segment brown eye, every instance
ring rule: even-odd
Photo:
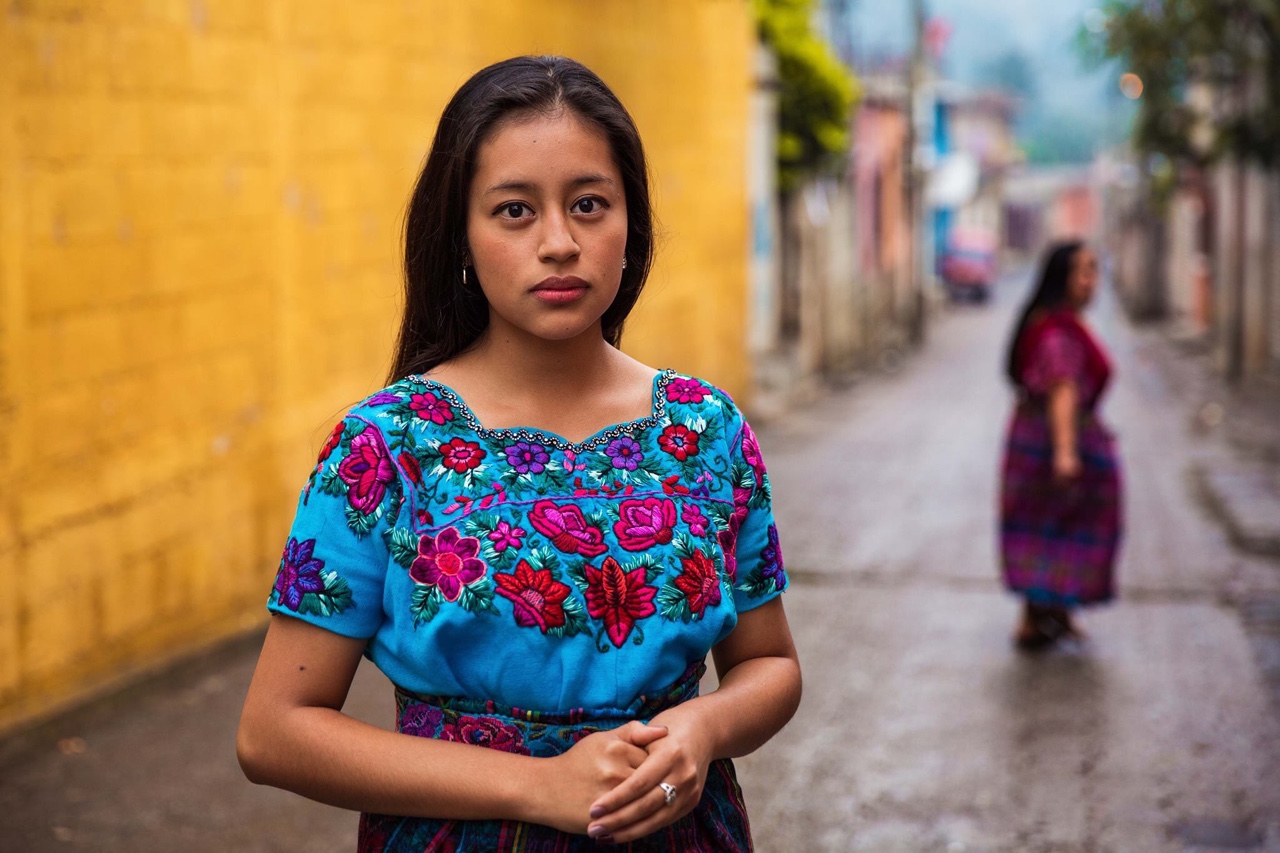
[[[497,213],[504,218],[515,219],[523,218],[526,213],[531,213],[530,209],[527,205],[517,202],[512,202],[501,206],[498,210]]]
[[[579,200],[574,204],[573,209],[583,214],[592,214],[604,209],[605,205],[601,199],[593,197],[588,197]]]

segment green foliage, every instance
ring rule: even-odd
[[[779,188],[785,192],[796,189],[807,176],[835,170],[841,162],[849,143],[850,111],[858,96],[857,81],[814,31],[812,25],[814,0],[751,0],[760,38],[774,53],[777,59],[779,83],[779,121],[778,146]]]
[[[1134,130],[1134,144],[1145,153],[1163,155],[1173,161],[1206,164],[1226,155],[1271,166],[1280,165],[1280,4],[1273,0],[1112,0],[1107,7],[1107,29],[1097,35],[1081,34],[1084,51],[1096,61],[1118,60],[1122,71],[1134,72],[1144,83]],[[1211,115],[1199,117],[1187,96],[1196,84],[1205,84],[1213,91]]]

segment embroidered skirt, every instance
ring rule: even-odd
[[[1001,547],[1005,587],[1021,594],[1032,604],[1067,607],[1104,602],[1114,597],[1114,562],[1122,532],[1120,468],[1111,433],[1090,413],[1081,418],[1078,437],[1082,471],[1076,480],[1065,485],[1055,481],[1052,471],[1052,445],[1048,421],[1043,409],[1020,405],[1009,427],[1002,472],[1001,509]]]
[[[404,817],[364,813],[359,821],[359,853],[506,853],[564,853],[610,849],[638,853],[698,853],[750,851],[752,846],[743,796],[730,760],[717,760],[710,765],[701,800],[692,813],[651,835],[627,845],[604,846],[586,836],[565,833],[545,826],[514,821],[467,821]],[[481,700],[418,696],[397,690],[397,732],[466,743],[534,757],[549,757],[561,754],[590,733],[613,729],[635,719],[646,721],[666,709],[696,696],[705,665],[699,661],[662,695],[640,698],[633,708],[600,713],[581,709],[560,714],[533,712]]]

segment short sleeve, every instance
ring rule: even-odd
[[[400,476],[379,428],[356,416],[347,416],[331,433],[300,498],[268,604],[268,611],[301,619],[347,637],[371,638],[383,623],[383,590],[390,557],[386,533],[394,526],[400,505]]]
[[[1081,386],[1085,375],[1086,353],[1080,341],[1062,329],[1047,329],[1034,344],[1028,355],[1027,364],[1023,374],[1024,385],[1032,394],[1045,395],[1057,384],[1069,381]]]
[[[733,540],[733,566],[730,573],[734,578],[734,605],[739,613],[759,606],[776,597],[787,588],[789,581],[785,571],[776,523],[772,511],[772,499],[769,478],[756,437],[750,426],[736,409],[730,408],[729,422],[726,433],[730,438],[730,454],[734,481],[732,514],[729,523],[729,531]]]

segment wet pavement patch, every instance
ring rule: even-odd
[[[1172,827],[1173,835],[1184,843],[1193,847],[1201,847],[1248,850],[1259,849],[1265,841],[1262,835],[1245,824],[1238,821],[1212,818],[1199,818],[1182,822]]]

